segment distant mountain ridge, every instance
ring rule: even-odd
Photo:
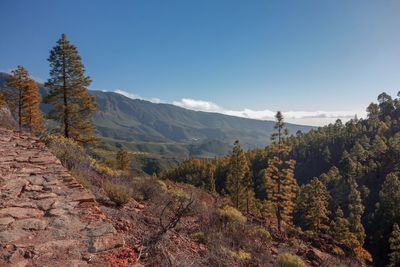
[[[93,119],[97,129],[97,133],[105,139],[110,144],[121,142],[132,150],[147,152],[185,156],[212,156],[226,153],[235,140],[239,140],[245,148],[263,147],[269,143],[270,136],[274,129],[274,122],[237,117],[221,114],[189,110],[169,104],[158,104],[143,100],[129,98],[113,92],[90,91],[97,98],[98,110]],[[298,125],[287,123],[288,131],[293,134],[299,131],[306,132],[315,127]],[[5,73],[0,73],[0,87],[4,87],[6,81],[9,75]],[[42,84],[38,83],[42,95],[46,95],[46,89]],[[42,111],[47,112],[48,108],[43,104]]]

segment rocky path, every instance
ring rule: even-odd
[[[68,172],[61,164],[57,158],[50,153],[42,143],[28,134],[15,132],[0,128],[0,266],[84,266],[92,264],[99,266],[108,266],[99,261],[99,254],[124,245],[124,241],[101,211],[92,194],[85,190]]]

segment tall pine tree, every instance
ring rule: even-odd
[[[275,126],[276,132],[272,134],[271,138],[273,142],[270,149],[272,157],[268,161],[268,165],[264,172],[265,178],[265,184],[268,209],[274,212],[277,220],[278,228],[281,232],[282,221],[288,224],[292,224],[292,215],[294,208],[296,194],[298,187],[294,175],[295,161],[288,158],[290,147],[285,140],[288,133],[284,123],[282,114],[278,111],[276,115],[276,122]]]
[[[340,207],[337,208],[335,216],[334,221],[331,222],[331,227],[330,231],[333,238],[337,241],[348,245],[352,244],[353,240],[355,239],[354,235],[350,232],[350,228],[349,221],[344,217],[344,213]]]
[[[49,118],[53,119],[59,122],[62,133],[65,137],[74,139],[76,141],[83,144],[94,140],[94,126],[91,120],[92,114],[96,111],[95,98],[89,94],[87,88],[91,82],[90,78],[85,75],[85,71],[76,47],[67,40],[66,36],[62,34],[61,38],[57,41],[57,45],[51,50],[49,60],[51,69],[50,72],[50,78],[46,84],[50,89],[49,93],[45,99],[46,103],[52,104],[52,108],[49,113]]]
[[[9,96],[10,102],[9,104],[11,109],[17,111],[17,116],[19,129],[21,130],[23,123],[23,117],[22,117],[24,101],[24,96],[25,90],[29,81],[29,76],[28,72],[24,67],[19,65],[15,70],[12,70],[10,79],[7,82],[7,86],[12,89],[11,93]]]
[[[226,186],[233,204],[235,208],[242,210],[246,209],[248,212],[248,206],[251,196],[248,192],[253,190],[253,186],[251,177],[249,174],[249,164],[245,154],[241,148],[239,141],[235,141],[233,149],[229,159]]]
[[[326,232],[329,228],[328,224],[329,220],[329,211],[328,207],[329,201],[329,194],[325,185],[317,178],[313,178],[310,183],[306,184],[300,191],[299,195],[297,199],[296,212],[299,216],[299,222],[305,229],[314,231],[315,232]]]
[[[40,97],[37,85],[35,81],[31,79],[29,79],[25,87],[23,96],[22,107],[22,113],[21,115],[23,123],[28,127],[31,133],[43,132],[44,127],[44,119],[39,107],[41,102],[41,97]]]
[[[365,231],[363,226],[361,222],[361,219],[364,212],[364,207],[362,203],[361,196],[360,192],[357,189],[357,185],[353,178],[349,181],[350,185],[349,204],[348,208],[349,212],[349,218],[350,228],[351,232],[355,235],[361,247],[364,243],[365,237]]]
[[[388,267],[396,267],[400,266],[400,228],[396,222],[393,227],[393,230],[389,239],[389,245],[391,253],[389,255],[389,263]]]

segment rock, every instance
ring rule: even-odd
[[[54,193],[43,193],[41,194],[40,194],[33,199],[38,200],[39,200],[47,198],[56,198],[58,195]]]
[[[73,193],[75,194],[71,195],[71,201],[84,202],[94,202],[94,196],[91,194],[85,191],[83,192]]]
[[[90,247],[89,248],[89,252],[95,253],[109,250],[114,248],[123,246],[125,244],[124,240],[122,236],[118,234],[109,234],[101,236],[97,237],[94,237],[91,241]]]
[[[92,237],[96,237],[111,233],[113,234],[117,233],[115,229],[112,224],[105,222],[100,224],[93,224],[88,226],[87,228],[88,232],[88,236]]]
[[[88,266],[87,262],[86,261],[78,260],[73,260],[69,262],[67,266],[66,264],[67,267],[79,267]]]
[[[36,185],[27,185],[29,186],[25,186],[25,191],[32,192],[32,191],[34,192],[38,192],[42,191],[43,187],[44,186]]]
[[[42,176],[30,176],[26,178],[28,179],[27,180],[33,185],[43,185],[44,180]]]
[[[38,218],[43,216],[44,214],[43,212],[37,209],[29,208],[9,207],[10,208],[6,208],[0,209],[0,217],[13,217],[18,219],[31,218]]]
[[[45,198],[47,199],[43,199],[37,202],[37,206],[42,210],[45,211],[49,210],[56,201],[54,198]]]
[[[25,237],[26,237],[30,234],[28,232],[21,230],[5,230],[7,231],[0,232],[0,245],[2,246],[11,242],[13,242]]]
[[[37,219],[23,219],[25,220],[21,220],[15,221],[12,225],[13,227],[17,229],[32,230],[43,230],[47,227],[47,223],[45,220]]]
[[[12,217],[7,217],[3,218],[0,218],[0,225],[7,225],[15,221]]]
[[[28,208],[36,209],[37,207],[34,203],[30,201],[31,202],[17,202],[13,201],[13,202],[6,204],[10,207],[13,207]]]
[[[58,208],[54,208],[56,209],[50,209],[47,213],[48,216],[61,216],[67,213],[66,212],[64,209]]]

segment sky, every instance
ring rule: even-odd
[[[305,0],[248,1],[226,0],[152,0],[100,1],[0,0],[0,71],[8,72],[18,65],[24,65],[38,82],[48,79],[49,67],[47,59],[50,51],[63,32],[77,46],[87,73],[93,81],[89,89],[118,92],[129,97],[145,99],[154,102],[169,103],[190,109],[215,112],[258,119],[272,119],[277,110],[282,111],[287,121],[301,124],[320,125],[332,122],[338,118],[347,120],[356,114],[360,117],[365,117],[365,107],[383,91],[395,96],[400,89],[400,1],[339,0],[335,1]]]

